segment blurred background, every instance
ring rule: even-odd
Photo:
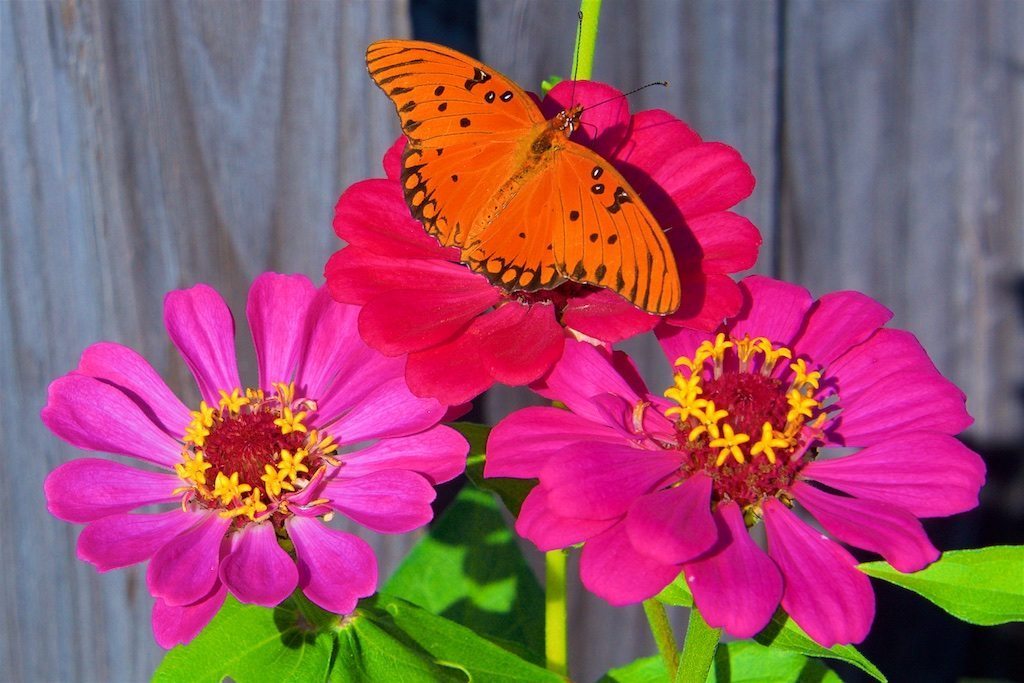
[[[162,301],[165,291],[207,281],[240,313],[250,280],[265,270],[306,273],[319,283],[325,259],[341,245],[330,228],[334,202],[347,184],[381,174],[380,157],[399,132],[393,107],[366,76],[363,52],[374,38],[412,36],[444,43],[479,57],[531,90],[550,74],[569,76],[578,5],[574,0],[306,0],[284,1],[1,0],[0,15],[0,429],[5,444],[0,460],[0,681],[145,681],[163,654],[151,637],[143,567],[100,575],[73,555],[78,528],[48,517],[41,489],[46,472],[79,453],[50,435],[38,420],[48,382],[74,367],[83,347],[100,339],[121,342],[142,352],[188,403],[195,394],[189,374],[162,330]],[[738,208],[761,228],[764,244],[756,271],[793,280],[816,293],[859,288],[895,310],[895,324],[917,333],[939,368],[965,391],[976,422],[964,438],[988,460],[989,480],[978,511],[928,526],[936,545],[944,549],[1024,542],[1024,11],[1021,0],[605,0],[594,77],[626,90],[656,79],[672,83],[631,97],[632,109],[665,108],[709,138],[739,149],[759,180],[753,196]],[[1024,626],[982,629],[963,625],[922,600],[876,583],[880,607],[876,627],[862,649],[893,681],[1024,680]],[[608,668],[654,652],[641,609],[613,609],[577,590],[570,595],[573,679],[592,682]],[[491,422],[531,399],[521,391],[495,390],[477,404]],[[384,574],[394,567],[414,538],[376,539]],[[661,363],[650,339],[629,344],[647,370]],[[238,335],[244,371],[254,367],[246,333]]]

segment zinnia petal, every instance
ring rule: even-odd
[[[441,425],[412,435],[382,439],[369,447],[342,455],[344,475],[350,478],[360,477],[381,470],[408,470],[422,475],[434,484],[450,481],[463,471],[469,446],[465,438],[457,430]]]
[[[718,506],[713,513],[719,538],[712,549],[695,560],[685,563],[684,568],[686,579],[700,613],[709,625],[726,630],[729,634],[739,638],[750,638],[766,626],[778,606],[783,594],[783,581],[778,569],[767,555],[753,540],[747,530],[740,507],[734,501]]]
[[[80,458],[63,464],[49,474],[44,483],[44,489],[47,500],[47,509],[55,516],[65,521],[79,523],[90,522],[111,515],[127,512],[145,505],[177,502],[181,496],[173,492],[182,482],[174,475],[146,471],[111,461],[93,458]]]
[[[640,449],[628,445],[596,442],[577,442],[566,447],[558,458],[548,463],[539,475],[548,489],[548,504],[559,515],[592,519],[607,519],[624,514],[637,497],[650,492],[669,475],[678,469],[680,462],[678,454],[672,452]]]
[[[468,270],[449,264],[445,276],[428,282],[417,281],[412,288],[382,291],[365,305],[360,316],[360,333],[367,343],[383,353],[392,356],[422,350],[452,339],[467,329],[471,323],[500,300],[497,291],[484,279]]]
[[[190,420],[189,410],[143,357],[132,349],[115,343],[101,342],[90,346],[83,352],[76,372],[114,385],[135,401],[146,414],[168,434],[176,437],[182,435]]]
[[[488,438],[485,477],[502,477],[533,478],[537,476],[549,457],[561,451],[565,446],[580,441],[599,441],[621,442],[620,434],[603,424],[598,424],[565,410],[548,407],[535,406],[516,411],[500,422],[492,429]]]
[[[218,571],[221,554],[221,547],[231,522],[215,512],[209,512],[194,527],[180,534],[162,547],[151,559],[147,572],[147,584],[152,595],[163,599],[166,604],[173,606],[190,605],[211,591],[218,579]]]
[[[856,497],[891,503],[904,509],[918,517],[940,517],[970,510],[978,505],[978,493],[985,480],[985,466],[980,456],[951,436],[933,432],[920,432],[897,436],[846,457],[811,462],[801,471],[801,477],[817,481]]]
[[[307,311],[317,290],[305,276],[264,273],[254,281],[249,291],[246,313],[256,353],[260,387],[268,391],[274,382],[288,382],[292,380],[305,338],[304,325],[296,325],[295,321],[305,320]]]
[[[872,298],[858,292],[849,291],[824,294],[813,306],[807,316],[806,326],[799,338],[794,344],[794,353],[808,357],[819,367],[827,367],[835,359],[870,336],[892,318],[893,313]]]
[[[391,376],[400,376],[404,366],[400,360],[388,359],[369,349],[359,336],[357,322],[360,309],[356,306],[340,304],[333,300],[325,289],[321,288],[316,293],[308,308],[305,343],[299,354],[298,363],[294,378],[297,386],[308,396],[316,396],[322,412],[322,404],[327,397],[327,389],[337,382],[343,382],[348,375],[357,372],[365,364],[372,363],[379,358],[385,361],[385,367],[391,364],[397,365],[397,372]]]
[[[180,461],[181,444],[150,419],[139,405],[116,387],[94,378],[70,373],[55,380],[49,385],[47,403],[41,412],[41,419],[52,432],[69,443],[83,449],[126,455],[169,468]]]
[[[165,649],[169,649],[179,644],[187,644],[210,622],[220,609],[227,594],[227,588],[218,580],[210,593],[192,604],[180,606],[172,606],[160,599],[156,599],[152,612],[152,627],[156,642]]]
[[[842,411],[833,436],[836,445],[853,446],[869,446],[902,434],[918,431],[936,431],[951,434],[958,433],[971,424],[972,420],[966,411],[964,394],[951,382],[939,374],[914,336],[908,332],[894,329],[880,329],[866,341],[840,357],[827,370],[838,386]]]
[[[597,422],[603,422],[603,414],[591,399],[595,396],[603,394],[614,394],[634,404],[643,400],[637,390],[612,363],[606,352],[588,343],[566,339],[561,360],[536,388],[541,395],[561,401],[574,413],[585,419]]]
[[[217,405],[220,390],[230,391],[241,386],[235,353],[233,317],[222,297],[211,287],[201,284],[188,289],[173,291],[165,295],[164,320],[169,335],[195,377],[204,400],[211,405]]]
[[[746,293],[744,306],[731,324],[730,334],[736,339],[741,339],[745,334],[753,338],[764,337],[774,343],[788,344],[794,339],[804,323],[804,319],[812,304],[812,297],[807,290],[799,286],[757,275],[745,278],[739,285]]]
[[[78,538],[77,553],[79,559],[92,563],[101,572],[128,566],[150,559],[163,545],[198,522],[200,515],[193,513],[184,513],[179,509],[157,514],[115,514],[97,520],[85,526]]]
[[[235,534],[232,550],[220,564],[220,578],[229,589],[241,602],[271,607],[278,605],[294,591],[298,581],[298,573],[294,561],[279,545],[274,527],[271,523],[249,525]]]
[[[369,596],[376,590],[377,578],[377,563],[372,548],[363,540],[349,533],[328,528],[318,520],[299,516],[292,516],[285,522],[288,533],[295,545],[299,575],[299,584],[308,598],[325,609],[340,614],[348,614],[353,611],[359,598]]]
[[[547,492],[540,486],[535,486],[523,501],[515,527],[519,535],[531,541],[543,552],[564,548],[584,541],[603,532],[615,524],[618,520],[594,520],[562,517],[552,512],[547,505]]]
[[[406,470],[383,470],[355,478],[340,476],[329,481],[323,488],[321,496],[330,499],[328,506],[356,522],[377,532],[391,534],[407,532],[425,525],[433,518],[431,504],[435,498],[435,491],[428,481],[420,475]],[[346,474],[344,467],[340,474]]]
[[[584,546],[580,560],[580,574],[582,582],[587,589],[616,606],[640,602],[658,593],[674,580],[681,570],[681,566],[663,564],[637,551],[630,542],[624,523],[619,523],[599,535],[588,540]]]
[[[451,341],[428,350],[410,354],[405,377],[414,393],[432,396],[449,405],[470,400],[497,381],[517,385],[531,382],[541,377],[562,354],[563,330],[554,321],[554,311],[549,305],[526,305],[508,303],[475,319],[465,332]]]
[[[348,412],[330,424],[332,431],[341,435],[344,443],[354,443],[380,437],[403,436],[421,431],[436,424],[445,412],[445,407],[433,399],[423,398],[413,395],[402,378],[395,378],[379,385]]]
[[[677,486],[640,496],[629,508],[626,519],[626,528],[633,548],[663,564],[678,564],[691,559],[710,548],[718,536],[710,508],[712,487],[711,478],[698,474],[687,479]]]
[[[939,552],[930,542],[920,522],[909,512],[883,502],[841,497],[826,493],[804,482],[797,482],[792,488],[793,495],[828,532],[845,543],[879,553],[900,572],[912,572],[920,570],[938,558]]]
[[[826,648],[839,644],[859,643],[866,637],[874,617],[874,595],[867,577],[856,568],[857,561],[835,542],[810,527],[779,501],[771,498],[763,505],[770,557],[779,567],[786,581],[781,606],[817,643]]]

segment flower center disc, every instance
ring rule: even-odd
[[[766,338],[731,339],[720,333],[715,340],[702,342],[691,358],[682,356],[676,362],[675,384],[664,395],[678,403],[666,411],[666,416],[676,419],[678,449],[683,453],[682,474],[688,476],[700,472],[710,476],[713,482],[713,505],[725,501],[736,501],[749,513],[757,514],[761,503],[768,497],[784,497],[784,493],[813,452],[808,454],[807,447],[826,419],[822,404],[816,397],[822,373],[809,370],[801,359],[780,368],[780,360],[793,358],[790,348],[773,346]]]
[[[238,481],[254,488],[262,488],[264,483],[261,478],[265,473],[266,464],[276,464],[283,449],[294,453],[306,443],[306,434],[298,431],[282,434],[281,428],[273,421],[281,416],[265,410],[253,413],[230,414],[213,425],[203,447],[206,460],[211,466],[207,476],[215,480],[219,472],[230,478],[232,473],[238,472]]]
[[[184,492],[183,505],[194,502],[205,508],[219,508],[222,516],[234,518],[237,525],[270,518],[279,524],[288,513],[289,496],[303,490],[326,464],[338,465],[331,455],[338,447],[331,436],[307,428],[303,421],[308,413],[316,410],[315,402],[307,399],[295,399],[295,385],[275,384],[273,392],[269,397],[262,390],[248,389],[243,396],[237,387],[229,394],[222,389],[217,409],[202,402],[198,411],[191,412],[192,419],[183,438],[182,463],[176,464],[175,469],[185,485],[178,490]]]

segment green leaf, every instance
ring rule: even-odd
[[[470,447],[466,470],[467,476],[477,488],[496,492],[513,516],[518,516],[523,501],[532,488],[538,483],[534,478],[530,480],[507,478],[484,478],[483,474],[486,444],[491,427],[474,423],[461,422],[450,424],[456,429],[469,441]]]
[[[879,681],[885,683],[888,679],[852,645],[837,645],[827,649],[816,643],[787,615],[780,608],[766,627],[754,637],[757,642],[769,647],[798,653],[810,657],[835,659],[849,663],[864,671]]]
[[[693,597],[686,583],[685,577],[685,573],[681,572],[674,581],[664,588],[659,594],[655,596],[655,599],[665,604],[674,606],[689,607],[693,607]]]
[[[556,85],[564,79],[557,75],[552,75],[542,81],[541,86],[542,94],[545,95]]]
[[[874,562],[862,564],[858,567],[867,574],[916,592],[959,619],[977,625],[994,625],[1024,620],[1024,546],[995,546],[979,549],[944,552],[939,560],[920,571],[908,574],[900,573],[885,562]]]
[[[352,644],[339,641],[338,665],[342,667],[361,660],[361,671],[391,669],[398,671],[396,650],[403,650],[401,664],[411,675],[399,674],[377,679],[335,678],[331,680],[350,682],[377,680],[411,681],[441,680],[475,681],[481,683],[565,683],[563,678],[523,659],[474,633],[470,629],[438,616],[399,598],[380,594],[362,602],[359,609],[359,617],[345,629],[353,631]],[[422,664],[413,661],[417,658],[430,662],[443,674],[439,679],[417,678],[428,675],[425,670],[413,668]]]
[[[845,661],[863,670],[880,681],[886,680],[883,674],[853,646],[843,645],[826,649],[817,644],[798,627],[783,611],[779,610],[765,629],[755,636],[755,640],[763,645],[812,657],[829,658]],[[681,573],[674,581],[655,597],[660,601],[673,606],[691,607],[694,601],[685,581],[685,574]]]
[[[842,679],[833,671],[820,662],[797,653],[766,647],[751,641],[737,641],[719,645],[707,680],[712,683],[842,683]],[[652,656],[637,660],[625,666],[610,670],[597,683],[665,683],[666,673],[663,657]]]
[[[337,623],[338,617],[318,609],[298,593],[274,609],[242,604],[229,595],[220,611],[199,635],[187,645],[175,647],[166,655],[154,674],[153,681],[172,683],[212,683],[229,676],[238,683],[291,680],[304,681],[323,681],[330,667],[335,638],[330,626]]]
[[[338,650],[328,681],[332,683],[376,683],[382,681],[401,681],[405,683],[462,683],[468,680],[467,674],[461,669],[446,666],[437,662],[412,639],[382,619],[360,607],[355,615],[348,619],[338,634]]]
[[[665,683],[667,676],[664,660],[661,656],[655,655],[636,660],[626,665],[609,670],[597,683]]]
[[[708,679],[712,683],[827,683],[842,683],[842,680],[836,673],[820,662],[797,653],[763,646],[751,641],[738,641],[720,645],[717,651]]]
[[[537,663],[543,662],[544,640],[544,596],[539,583],[523,557],[515,538],[490,493],[466,486],[427,535],[418,543],[382,589],[387,594],[397,596],[471,629],[482,636],[498,641],[514,651]]]

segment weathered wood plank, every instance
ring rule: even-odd
[[[1019,438],[1024,417],[1019,391],[1024,369],[1020,282],[1024,264],[1024,149],[1022,125],[1024,118],[1024,40],[1024,5],[1018,2],[893,2],[856,3],[805,1],[792,3],[786,22],[785,174],[781,199],[783,274],[818,292],[852,287],[873,295],[895,310],[896,324],[915,331],[940,369],[965,391],[976,423],[971,432],[978,440]]]
[[[18,435],[17,447],[0,460],[3,525],[0,555],[3,610],[0,678],[13,681],[146,681],[160,656],[148,628],[150,604],[141,568],[100,575],[74,558],[75,529],[46,515],[41,484],[49,469],[78,454],[50,435],[37,419],[48,382],[73,367],[82,348],[103,338],[127,343],[145,354],[178,392],[194,397],[188,373],[163,333],[161,306],[164,292],[203,280],[217,287],[240,313],[249,280],[263,270],[299,271],[319,279],[325,258],[339,245],[330,228],[333,204],[344,185],[379,172],[379,157],[396,134],[389,105],[366,78],[362,52],[371,37],[409,34],[406,3],[153,2],[71,1],[0,3],[0,63],[4,85],[0,158],[0,272],[4,295],[0,323],[3,393],[0,397],[0,431]],[[388,538],[377,543],[383,571],[388,572],[413,539]],[[238,335],[245,369],[253,367],[247,334]]]

